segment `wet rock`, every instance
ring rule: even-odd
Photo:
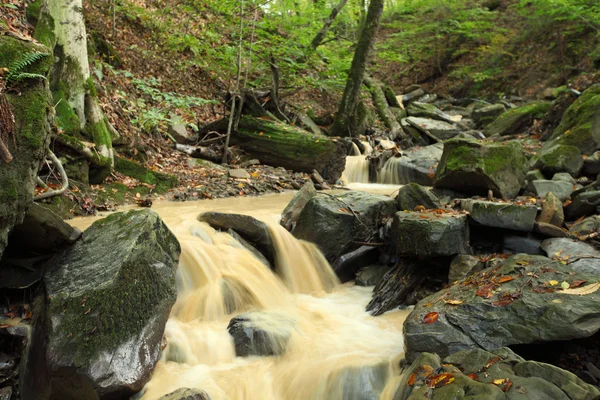
[[[515,254],[544,255],[546,254],[541,248],[542,241],[536,237],[529,235],[520,235],[508,234],[503,236],[503,253]]]
[[[463,279],[475,272],[478,272],[483,267],[483,263],[476,257],[469,255],[458,255],[453,258],[449,268],[448,279],[450,283]]]
[[[431,191],[416,183],[411,183],[401,187],[398,194],[396,197],[396,201],[400,210],[413,210],[418,206],[422,206],[426,209],[435,209],[441,207],[438,199]]]
[[[532,123],[534,118],[541,118],[551,106],[550,102],[537,101],[523,106],[510,109],[496,118],[492,123],[485,127],[484,134],[488,137],[496,135],[504,136],[518,133],[527,127]]]
[[[581,287],[587,287],[597,281],[597,276],[573,271],[570,267],[541,256],[518,255],[510,258],[499,266],[486,269],[450,287],[421,300],[406,320],[404,327],[404,333],[407,359],[412,362],[421,351],[435,352],[444,357],[461,350],[480,348],[488,351],[505,346],[589,337],[600,330],[600,321],[597,317],[597,311],[600,304],[600,290],[583,296],[573,295],[561,288],[560,281],[574,284],[578,281],[588,281]],[[553,285],[554,280],[559,284]]]
[[[595,215],[586,218],[572,226],[569,231],[573,234],[579,236],[583,236],[588,235],[592,233],[600,231],[600,215]]]
[[[46,365],[38,368],[47,368],[52,398],[83,400],[125,398],[139,391],[149,379],[160,354],[160,347],[166,321],[176,298],[175,276],[180,250],[178,241],[156,213],[150,210],[141,210],[114,214],[93,224],[76,243],[49,263],[45,279],[47,332]]]
[[[282,355],[285,351],[290,337],[295,327],[295,323],[289,317],[278,313],[257,311],[241,314],[233,318],[229,323],[227,329],[229,333],[233,338],[236,353],[237,357]]]
[[[495,104],[487,106],[474,110],[473,109],[472,117],[477,126],[484,126],[488,125],[494,121],[498,117],[503,114],[506,110],[505,106],[501,104]]]
[[[444,140],[449,139],[459,134],[461,130],[456,124],[429,119],[414,117],[406,118],[406,122],[420,131],[430,135],[439,140]]]
[[[596,151],[591,155],[584,160],[583,173],[587,175],[594,175],[594,176],[600,173],[600,152]]]
[[[558,399],[565,400],[574,399],[591,400],[600,395],[598,388],[584,382],[572,373],[549,364],[525,360],[506,347],[488,351],[479,349],[459,351],[442,359],[435,354],[421,353],[406,371],[394,398],[396,400],[404,400],[421,398],[446,399],[468,398],[479,399]],[[432,376],[441,376],[443,374],[452,379],[452,382],[432,384]]]
[[[320,194],[312,198],[305,206],[292,233],[296,238],[306,240],[315,243],[321,250],[326,258],[331,262],[341,255],[360,247],[359,242],[368,242],[374,237],[383,219],[393,214],[397,208],[395,200],[385,196],[369,194],[364,192],[353,191],[338,195],[332,195]]]
[[[383,265],[379,265],[375,264],[360,269],[356,275],[355,285],[360,286],[373,286],[378,285],[381,281],[383,277],[390,269],[390,267]]]
[[[565,238],[553,238],[543,241],[541,247],[549,257],[555,257],[565,261],[572,270],[579,272],[593,274],[600,277],[600,251],[596,250],[593,246],[575,239]]]
[[[553,175],[552,178],[553,181],[563,181],[571,183],[572,185],[576,185],[577,181],[575,180],[571,174],[564,172],[560,172]]]
[[[552,192],[548,192],[545,197],[542,203],[542,210],[536,221],[540,223],[545,223],[554,225],[558,227],[562,226],[564,222],[564,214],[563,205],[560,199]]]
[[[244,169],[239,168],[241,169],[230,169],[229,168],[228,173],[231,178],[238,179],[246,179],[250,177],[249,173]]]
[[[390,238],[391,246],[398,255],[417,256],[453,256],[459,254],[465,254],[469,252],[469,230],[467,222],[467,216],[463,214],[438,214],[430,212],[409,212],[399,211],[394,216]]]
[[[554,131],[549,141],[545,144],[543,148],[550,148],[557,144],[574,146],[578,148],[582,154],[590,155],[600,149],[600,84],[595,84],[588,88],[565,112],[559,126]]]
[[[537,216],[537,206],[521,205],[510,203],[502,203],[478,200],[464,199],[461,202],[461,208],[469,212],[471,217],[475,222],[485,226],[529,232],[533,231],[533,227]]]
[[[239,214],[235,214],[216,212],[206,212],[199,215],[197,219],[201,222],[205,222],[215,229],[225,231],[230,229],[236,232],[242,237],[258,249],[268,260],[271,265],[274,265],[275,256],[275,252],[273,243],[268,226],[264,223],[250,216]]]
[[[282,212],[280,223],[286,230],[291,231],[294,227],[302,211],[310,199],[316,196],[317,192],[312,182],[308,181],[302,187],[294,196],[294,197]]]
[[[347,367],[335,372],[330,378],[326,393],[320,393],[319,396],[314,398],[324,398],[341,392],[341,398],[348,400],[378,400],[386,385],[389,375],[389,365],[386,361],[378,364]]]
[[[600,205],[600,190],[583,191],[573,197],[572,201],[565,209],[565,214],[568,220],[575,220],[583,216],[594,214],[596,214]]]
[[[534,232],[544,237],[554,237],[559,238],[564,237],[568,237],[568,233],[561,228],[555,225],[547,223],[541,222],[536,222],[534,228]]]
[[[256,258],[260,261],[266,266],[270,269],[273,269],[273,267],[267,258],[255,247],[238,234],[237,232],[231,229],[228,229],[227,232],[230,235],[238,242],[241,247],[251,252],[254,256]]]
[[[540,156],[534,164],[534,168],[538,168],[546,175],[550,176],[560,172],[566,172],[573,176],[578,176],[583,166],[583,160],[581,153],[577,147],[568,145],[556,145],[554,146],[543,150]]]
[[[202,390],[185,388],[180,388],[175,391],[161,397],[157,400],[211,400],[208,394]]]
[[[562,181],[544,180],[534,180],[528,185],[527,190],[528,192],[532,193],[537,197],[545,197],[548,193],[552,193],[561,201],[565,201],[569,199],[574,190],[573,185],[567,182]]]
[[[377,248],[372,246],[362,246],[357,249],[343,255],[336,259],[332,266],[333,269],[342,282],[353,280],[358,270],[362,267],[372,264],[378,260],[379,256],[379,252]]]
[[[474,141],[462,139],[454,139],[444,142],[444,151],[435,174],[434,187],[446,188],[469,194],[487,195],[490,189],[496,197],[511,198],[517,196],[525,179],[526,169],[526,159],[521,146],[514,142],[507,144],[485,144]]]
[[[395,159],[394,167],[397,169],[397,174],[399,178],[398,183],[403,184],[414,182],[422,185],[431,186],[434,180],[434,173],[442,155],[443,146],[441,143],[413,149],[405,151],[401,157]]]

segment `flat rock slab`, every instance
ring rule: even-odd
[[[567,263],[569,267],[578,272],[590,273],[600,277],[600,251],[588,244],[575,239],[565,238],[552,238],[543,241],[541,246],[548,256],[559,259]]]
[[[525,360],[507,348],[500,348],[492,351],[486,351],[479,349],[461,351],[441,359],[437,354],[423,353],[414,361],[406,371],[394,398],[396,400],[438,399],[445,400],[466,398],[477,399],[492,399],[496,400],[513,399],[524,400],[528,399],[593,400],[600,396],[600,390],[596,387],[586,383],[572,373],[549,364]]]
[[[564,181],[546,180],[534,180],[529,183],[527,190],[532,193],[541,198],[546,197],[548,193],[552,193],[561,201],[565,201],[569,199],[574,190],[573,184]]]
[[[469,252],[469,231],[466,214],[426,212],[410,212],[400,211],[395,214],[393,219],[390,242],[397,255],[416,256],[450,256],[460,254],[465,254]]]
[[[84,232],[82,239],[48,263],[48,271],[45,278],[47,338],[46,354],[48,373],[51,385],[51,398],[88,400],[126,398],[139,391],[149,379],[160,354],[160,347],[166,321],[176,298],[175,276],[180,250],[179,242],[156,213],[151,210],[116,213],[96,222]]]
[[[444,140],[449,139],[459,134],[462,130],[455,124],[442,121],[424,118],[414,117],[408,117],[405,121],[417,129],[425,132],[430,134],[436,138],[440,140]]]
[[[504,346],[555,341],[589,337],[600,330],[600,319],[597,314],[600,307],[600,285],[597,275],[575,272],[568,266],[542,256],[516,255],[496,267],[488,268],[426,298],[419,302],[404,324],[404,333],[407,359],[413,361],[420,352],[434,352],[444,357],[461,350],[480,348],[488,351]],[[562,282],[566,282],[573,287],[562,290]]]
[[[241,179],[245,179],[250,178],[250,174],[244,169],[230,169],[229,168],[228,173],[231,178]]]
[[[600,205],[600,190],[590,190],[579,193],[572,199],[572,203],[566,207],[565,211],[566,217],[570,220],[574,220],[587,215],[596,214]]]
[[[512,203],[504,203],[466,199],[461,201],[461,207],[470,213],[470,217],[476,222],[482,225],[496,228],[509,229],[519,231],[529,232],[533,231],[534,226],[537,214],[537,207],[528,205],[520,205]]]

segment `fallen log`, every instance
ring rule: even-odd
[[[189,155],[190,157],[204,159],[216,163],[221,163],[222,154],[211,148],[210,147],[196,146],[181,144],[177,143],[175,146],[176,150],[184,153]]]
[[[320,135],[315,135],[296,127],[263,118],[257,118],[247,115],[242,115],[236,128],[232,134],[231,141],[253,157],[259,159],[261,163],[271,165],[276,167],[280,166],[294,171],[311,173],[316,170],[329,182],[333,183],[340,178],[345,166],[346,152],[346,144],[338,138],[332,138]]]

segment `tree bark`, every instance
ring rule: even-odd
[[[357,129],[357,108],[360,101],[360,93],[366,68],[366,64],[374,43],[376,35],[378,31],[384,4],[384,0],[372,0],[370,3],[364,27],[357,45],[352,62],[346,85],[336,118],[331,130],[334,135],[343,136],[349,136],[353,137],[358,136]]]
[[[92,165],[95,177],[95,183],[99,183],[111,172],[114,165],[114,155],[112,147],[113,136],[105,118],[98,104],[95,86],[90,73],[87,49],[86,31],[83,13],[82,0],[73,0],[66,2],[62,0],[43,0],[39,18],[34,36],[52,50],[56,59],[50,75],[50,87],[53,93],[56,110],[58,126],[68,134],[77,138],[81,133],[94,141],[99,156],[98,163]]]
[[[349,0],[341,0],[332,10],[329,16],[325,22],[323,26],[317,34],[312,40],[311,45],[312,50],[315,50],[322,42],[326,36],[330,29],[335,19],[347,2]]]

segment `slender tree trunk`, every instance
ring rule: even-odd
[[[322,42],[325,38],[338,14],[339,14],[347,2],[349,0],[341,0],[332,10],[328,18],[325,22],[323,26],[311,42],[311,47],[314,51]]]
[[[355,51],[347,81],[340,106],[331,130],[334,135],[345,136],[357,136],[357,110],[360,99],[360,93],[366,68],[366,64],[378,31],[384,5],[384,0],[371,0],[364,26]]]
[[[82,134],[94,141],[99,163],[92,165],[90,179],[91,183],[99,183],[110,174],[114,165],[114,157],[111,132],[108,122],[98,104],[95,86],[90,73],[87,49],[87,37],[82,4],[82,0],[43,0],[38,22],[36,26],[35,38],[52,49],[56,60],[51,72],[50,85],[56,105],[57,123],[66,135],[76,138]]]

